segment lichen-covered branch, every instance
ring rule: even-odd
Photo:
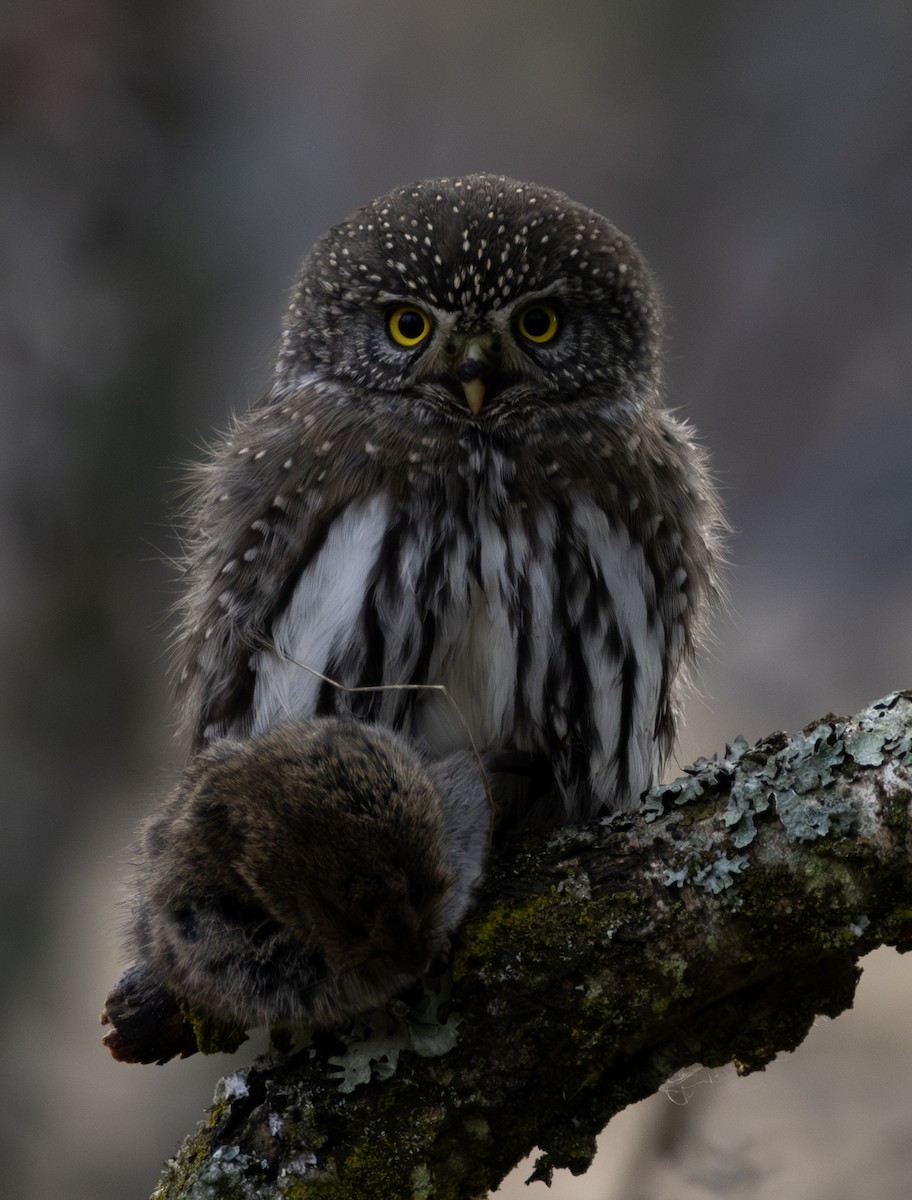
[[[861,956],[882,943],[905,949],[912,939],[912,691],[889,696],[850,721],[828,716],[794,735],[775,734],[750,748],[740,740],[721,760],[701,761],[679,782],[653,790],[639,814],[527,837],[497,855],[476,911],[456,941],[451,995],[440,980],[410,1008],[397,1001],[389,1012],[361,1021],[350,1034],[279,1053],[222,1082],[208,1125],[191,1137],[166,1171],[156,1199],[318,1197],[322,1200],[454,1200],[485,1195],[530,1149],[541,1148],[536,1174],[547,1179],[555,1166],[584,1171],[594,1151],[594,1137],[617,1111],[657,1090],[672,1073],[697,1061],[711,1067],[731,1062],[746,1074],[802,1042],[817,1014],[836,1015],[851,1005]]]

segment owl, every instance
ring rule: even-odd
[[[272,387],[213,449],[199,473],[189,516],[185,589],[176,658],[183,713],[197,751],[217,739],[256,739],[284,722],[340,714],[401,731],[420,752],[435,760],[465,748],[526,753],[549,763],[549,787],[518,785],[501,795],[501,821],[511,825],[580,821],[600,811],[628,810],[651,783],[673,744],[680,685],[718,591],[722,518],[704,459],[689,430],[663,406],[660,361],[661,299],[636,245],[600,215],[553,190],[486,174],[418,182],[375,200],[320,238],[304,262],[291,297]]]

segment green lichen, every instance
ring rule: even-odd
[[[519,971],[551,970],[555,957],[582,939],[588,941],[593,930],[597,930],[604,940],[610,940],[629,915],[638,909],[639,899],[633,892],[603,893],[592,899],[590,882],[585,872],[577,869],[558,882],[518,903],[506,902],[494,905],[489,911],[469,921],[460,931],[452,963],[452,977],[457,982],[480,963],[484,963],[489,978],[505,980]]]
[[[208,1014],[196,1012],[184,1004],[181,1004],[181,1011],[191,1026],[200,1052],[206,1055],[221,1053],[234,1053],[248,1038],[244,1029],[235,1023],[226,1022]]]
[[[868,713],[863,714],[856,727],[848,732],[845,739],[847,751],[859,766],[880,766],[888,757],[904,766],[912,765],[912,735],[907,728],[906,702],[910,699],[910,692],[899,692],[891,694],[872,705]]]
[[[834,781],[834,770],[844,762],[845,749],[842,737],[846,726],[841,722],[833,724],[818,724],[791,738],[789,744],[777,757],[776,762],[790,774],[791,788],[799,795],[825,788]]]
[[[785,828],[789,839],[793,841],[811,841],[827,836],[831,830],[837,833],[849,833],[857,821],[857,810],[850,798],[829,800],[804,800],[793,788],[774,794],[777,815]]]
[[[672,981],[672,994],[676,996],[691,995],[693,988],[687,981],[689,966],[686,960],[679,956],[669,956],[662,961],[661,966],[664,981]]]
[[[757,828],[754,820],[758,815],[768,810],[773,796],[768,777],[764,777],[761,771],[756,774],[745,774],[736,779],[732,787],[728,804],[722,815],[723,822],[729,829],[729,836],[735,849],[744,849],[756,838]]]
[[[403,1200],[424,1200],[430,1193],[431,1180],[419,1168],[424,1164],[410,1164],[401,1152],[401,1147],[396,1147],[383,1135],[375,1140],[355,1147],[345,1160],[333,1188],[333,1200],[390,1200],[394,1197]],[[441,1195],[438,1190],[435,1200]]]
[[[490,1125],[487,1119],[483,1116],[479,1114],[468,1114],[463,1119],[463,1125],[469,1135],[479,1141],[487,1142],[490,1137]]]
[[[506,945],[513,945],[517,940],[524,941],[541,928],[541,920],[549,905],[549,896],[536,893],[520,904],[505,902],[495,905],[485,913],[468,921],[461,930],[452,963],[452,973],[454,981],[458,981],[466,975],[473,961],[490,961],[495,951]]]
[[[693,812],[688,814],[690,821],[701,819],[715,807],[719,790],[735,778],[736,769],[750,748],[745,738],[738,736],[727,748],[723,757],[701,758],[685,768],[685,776],[668,784],[656,787],[645,797],[641,812],[647,823],[651,823],[663,814],[670,805],[678,807],[691,806],[702,800],[706,801],[697,814]]]
[[[170,1200],[173,1196],[183,1200],[245,1200],[248,1194],[243,1175],[249,1161],[238,1146],[221,1146],[213,1151],[206,1133],[200,1131],[186,1140],[178,1157],[168,1162],[159,1186],[152,1195],[151,1200]]]
[[[427,1200],[433,1193],[433,1182],[426,1163],[419,1163],[412,1169],[411,1178],[412,1195],[417,1200]]]
[[[731,887],[735,876],[747,868],[749,860],[743,855],[729,856],[725,848],[719,846],[716,836],[704,825],[689,832],[686,838],[678,838],[668,867],[663,878],[664,886],[680,888],[687,886],[698,887],[711,894],[716,895]]]
[[[337,1035],[344,1045],[342,1053],[330,1057],[328,1061],[339,1069],[330,1073],[330,1077],[339,1081],[339,1090],[346,1095],[373,1079],[383,1081],[392,1078],[398,1068],[399,1056],[403,1050],[411,1050],[423,1058],[440,1057],[456,1046],[461,1019],[457,1013],[449,1012],[444,1019],[439,1010],[450,1001],[452,980],[448,972],[433,979],[425,978],[419,996],[410,1004],[396,998],[384,1007],[354,1019],[348,1032]]]
[[[281,1193],[282,1200],[313,1200],[316,1194],[310,1183],[299,1179],[292,1179],[284,1182]]]
[[[845,738],[845,749],[858,766],[881,766],[885,760],[884,747],[884,739],[882,731],[878,729],[860,727],[849,732]]]
[[[592,897],[591,883],[585,871],[576,871],[570,873],[556,885],[556,892],[566,898],[576,901],[589,901]]]
[[[657,1017],[662,1017],[665,1013],[672,1002],[672,998],[669,994],[661,997],[654,1001],[652,1008],[653,1014]]]
[[[681,868],[667,872],[663,882],[669,887],[682,887],[686,884],[695,887],[700,887],[709,894],[717,895],[733,885],[734,876],[745,870],[749,861],[744,855],[730,858],[722,851],[716,851],[715,856],[708,861],[700,861],[699,855],[695,854],[694,860]]]

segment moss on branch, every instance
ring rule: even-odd
[[[698,762],[681,781],[652,790],[639,814],[527,837],[498,852],[474,915],[458,936],[451,983],[437,981],[413,1002],[356,1022],[353,1030],[260,1060],[221,1084],[207,1125],[191,1136],[164,1175],[155,1200],[305,1200],[459,1200],[486,1195],[530,1149],[541,1148],[535,1176],[548,1179],[555,1166],[583,1172],[591,1160],[596,1135],[616,1112],[657,1090],[673,1073],[698,1061],[709,1067],[731,1062],[747,1074],[801,1043],[818,1013],[833,1017],[851,1005],[862,955],[879,945],[912,946],[912,857],[909,846],[912,793],[912,692],[889,696],[850,721],[829,715],[790,737],[778,733],[752,747],[739,740],[722,758]]]

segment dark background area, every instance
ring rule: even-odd
[[[912,9],[905,0],[776,0],[762,4],[513,0],[309,2],[36,0],[0,12],[0,795],[2,1040],[0,1098],[5,1190],[19,1200],[124,1200],[151,1192],[162,1160],[201,1114],[227,1061],[201,1058],[156,1069],[116,1065],[101,1048],[97,1014],[122,961],[119,945],[131,828],[180,762],[165,676],[181,466],[268,381],[284,301],[299,259],[318,234],[369,198],[415,178],[487,169],[559,188],[600,210],[637,239],[663,283],[669,307],[668,392],[709,444],[732,524],[730,603],[690,704],[679,761],[833,711],[848,713],[912,679],[912,420]],[[706,1085],[658,1097],[618,1118],[586,1179],[558,1178],[551,1196],[616,1200],[907,1197],[912,1171],[912,1032],[907,1028],[912,965],[885,951],[871,960],[853,1013],[820,1030],[794,1055],[745,1082],[721,1072]]]

